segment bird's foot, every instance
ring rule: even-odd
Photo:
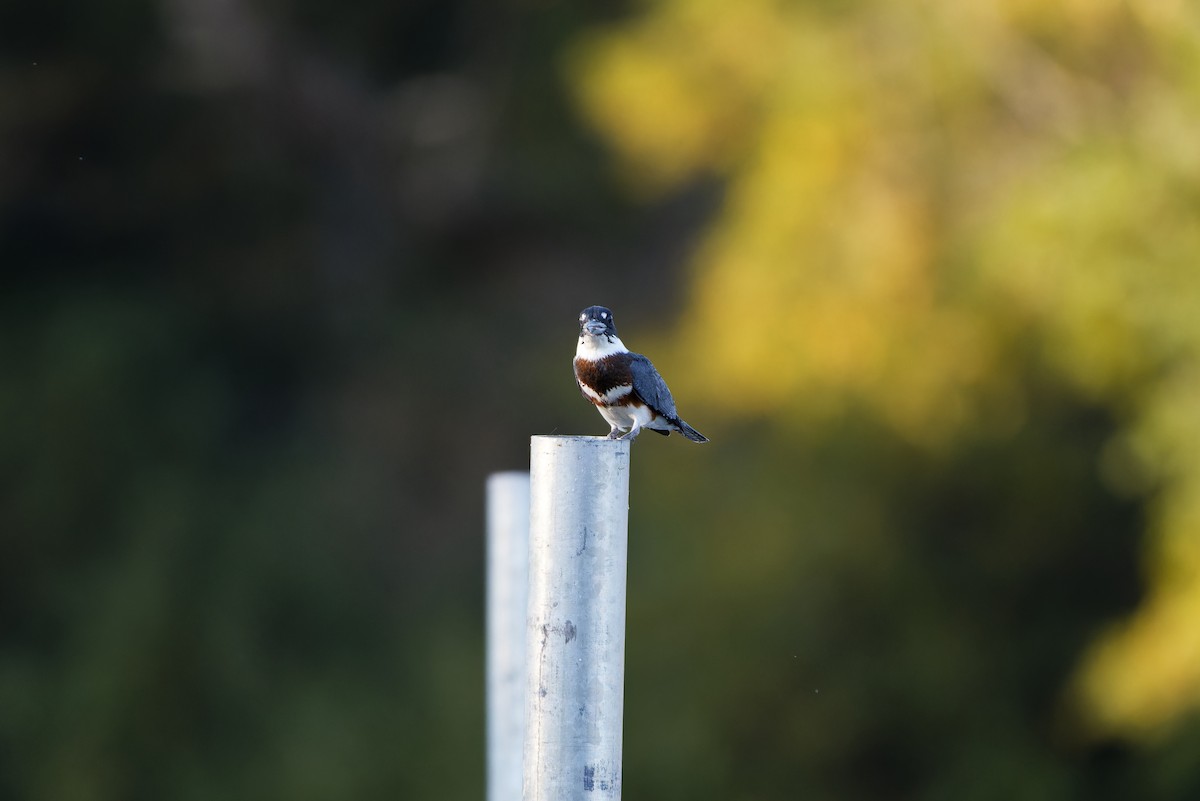
[[[642,430],[640,426],[636,426],[624,435],[619,438],[623,440],[633,441],[640,434]]]
[[[613,427],[607,435],[607,439],[612,440],[616,440],[621,438],[619,429],[617,427]]]

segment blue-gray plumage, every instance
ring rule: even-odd
[[[580,314],[580,332],[574,364],[576,381],[584,397],[594,404],[610,426],[609,438],[633,439],[645,428],[667,436],[674,431],[695,442],[707,442],[707,438],[679,418],[674,401],[665,382],[646,356],[628,351],[617,335],[612,312],[605,307],[591,306]],[[628,432],[621,436],[622,429]]]
[[[645,403],[665,417],[677,418],[675,403],[665,382],[646,356],[639,354],[630,353],[630,369],[632,376],[633,392],[643,399]]]

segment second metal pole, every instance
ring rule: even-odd
[[[526,641],[526,726],[524,748],[524,801],[580,801],[593,798],[620,799],[621,786],[628,503],[630,442],[591,437],[534,436],[531,441],[530,578]]]
[[[486,486],[487,532],[486,540],[486,685],[487,735],[487,801],[520,801],[523,790],[522,768],[526,681],[525,668],[525,646],[528,576],[528,547],[530,492],[530,478],[528,472],[503,472],[489,475]]]

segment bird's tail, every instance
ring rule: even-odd
[[[710,441],[709,439],[680,419],[675,421],[678,426],[678,431],[686,438],[694,442],[701,443]]]

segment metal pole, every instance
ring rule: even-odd
[[[486,615],[487,801],[520,801],[522,792],[522,755],[525,720],[525,640],[527,603],[530,478],[528,472],[494,473],[488,477],[486,487]]]
[[[526,734],[524,748],[524,801],[578,801],[595,798],[620,799],[621,783],[629,464],[630,442],[596,437],[534,436],[531,441],[530,578],[526,647],[527,653]]]

